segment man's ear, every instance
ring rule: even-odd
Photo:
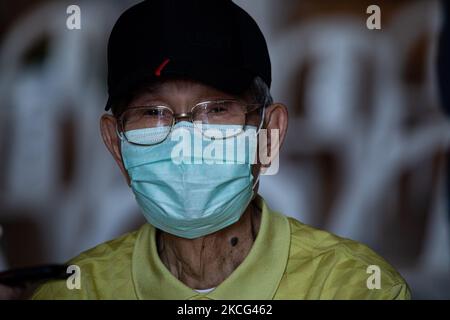
[[[266,168],[271,165],[275,158],[279,156],[279,151],[284,141],[287,132],[288,124],[288,112],[286,106],[280,103],[274,103],[267,107],[265,111],[265,118],[263,128],[265,131],[259,132],[267,137],[267,143],[263,143],[264,139],[260,136],[259,145],[260,145],[259,156],[261,167]],[[261,156],[265,157],[267,158],[263,160]],[[275,170],[279,170],[276,167]]]
[[[105,145],[113,157],[127,181],[128,185],[130,185],[130,178],[124,166],[121,153],[120,144],[120,139],[117,134],[116,128],[117,124],[116,118],[108,114],[103,114],[100,120],[100,128],[103,141]]]

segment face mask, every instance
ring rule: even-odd
[[[132,144],[123,139],[121,149],[125,167],[131,179],[131,187],[138,203],[148,222],[157,228],[180,237],[192,239],[216,232],[238,221],[253,197],[253,178],[250,165],[254,163],[256,152],[256,127],[247,126],[244,132],[228,139],[207,139],[189,122],[179,122],[174,127],[170,135],[161,143],[149,146],[141,146]],[[159,129],[140,129],[127,132],[127,136],[143,137],[156,136],[163,130]],[[209,125],[209,129],[214,129],[216,133],[236,129],[229,125]]]

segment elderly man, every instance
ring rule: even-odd
[[[355,299],[404,299],[410,296],[406,283],[394,269],[366,246],[313,228],[271,210],[257,192],[259,176],[276,156],[287,130],[288,112],[283,104],[273,102],[270,94],[271,64],[265,39],[255,21],[242,9],[228,0],[148,0],[130,8],[119,18],[112,31],[108,46],[108,78],[109,98],[106,109],[113,112],[102,116],[100,123],[103,140],[131,188],[142,211],[149,223],[137,230],[89,250],[69,262],[81,269],[79,289],[68,288],[65,281],[51,281],[40,287],[34,294],[33,299]],[[261,151],[269,150],[266,161],[262,161]],[[267,133],[267,139],[257,139]]]

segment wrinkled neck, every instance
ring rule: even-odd
[[[187,239],[175,236],[158,229],[157,236],[158,253],[162,262],[173,275],[187,286],[194,289],[205,289],[218,286],[222,282],[238,267],[247,256],[252,247],[259,229],[261,218],[261,211],[254,205],[252,201],[238,221],[228,227],[211,234],[195,239]]]

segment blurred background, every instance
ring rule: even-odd
[[[305,223],[367,244],[398,269],[409,284],[415,299],[450,299],[450,198],[447,167],[450,144],[449,120],[444,112],[447,82],[439,86],[437,61],[439,40],[445,17],[442,3],[437,0],[379,0],[375,2],[362,0],[235,0],[255,18],[265,34],[272,60],[273,81],[272,92],[275,99],[286,104],[290,112],[289,132],[280,159],[280,171],[276,176],[262,176],[260,191],[272,209],[297,218]],[[64,261],[93,246],[136,228],[144,222],[131,192],[102,143],[98,125],[106,100],[106,43],[113,24],[123,10],[138,1],[97,1],[0,0],[0,269]],[[368,30],[366,8],[375,3],[381,8],[381,30]],[[77,4],[81,10],[81,30],[66,28],[67,6]]]

